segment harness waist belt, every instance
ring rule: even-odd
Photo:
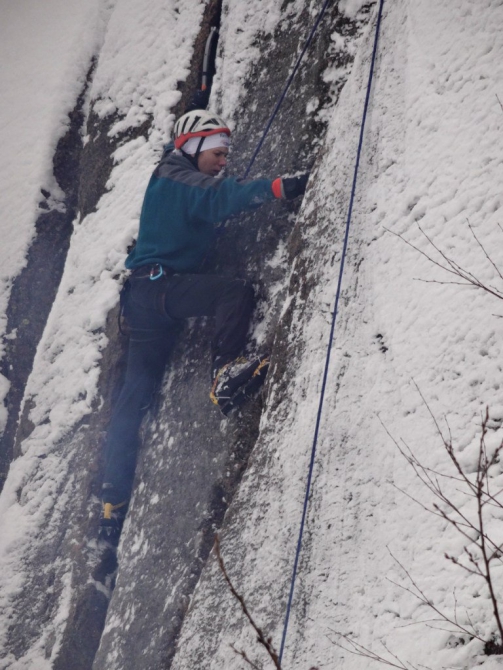
[[[153,280],[159,278],[164,275],[165,276],[170,276],[176,273],[172,269],[158,263],[146,265],[133,269],[131,272],[131,276],[135,278],[148,278]]]

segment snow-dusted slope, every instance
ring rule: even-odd
[[[340,651],[333,632],[350,633],[356,641],[386,656],[383,646],[417,667],[469,669],[482,662],[480,643],[459,644],[459,636],[419,623],[433,614],[387,578],[409,585],[388,547],[438,607],[472,622],[483,639],[495,632],[484,584],[442,559],[445,551],[459,557],[464,543],[452,530],[395,490],[397,485],[426,503],[430,502],[386,433],[404,439],[429,466],[448,469],[435,428],[416,387],[439,419],[446,415],[462,464],[473,468],[482,411],[487,403],[494,419],[488,445],[502,439],[501,329],[498,300],[478,290],[444,282],[450,280],[442,271],[392,232],[437,257],[418,227],[418,223],[439,247],[487,283],[502,281],[472,236],[467,221],[501,268],[503,6],[499,0],[403,0],[386,2],[306,533],[283,667],[307,670],[312,667],[379,668],[377,663]],[[186,78],[204,4],[198,0],[119,0],[92,15],[100,27],[83,41],[82,60],[60,55],[61,67],[85,73],[83,63],[97,46],[101,25],[97,17],[110,16],[91,93],[96,114],[116,119],[111,133],[121,133],[152,119],[151,135],[128,141],[126,138],[113,157],[116,164],[97,210],[76,226],[63,279],[27,388],[33,430],[13,465],[0,500],[0,667],[13,670],[68,669],[71,656],[60,655],[65,635],[80,615],[74,604],[85,589],[110,595],[93,571],[103,551],[90,539],[95,531],[95,500],[89,499],[89,478],[96,467],[96,434],[86,428],[100,414],[100,360],[108,341],[104,321],[116,301],[125,248],[136,227],[144,187],[172,120],[168,110],[178,101],[177,82]],[[322,105],[305,80],[288,103],[256,170],[299,169],[316,156],[309,189],[292,232],[293,213],[280,209],[237,224],[221,250],[226,267],[239,272],[244,266],[262,288],[256,334],[259,343],[274,338],[273,363],[259,433],[247,470],[223,522],[222,551],[235,584],[278,647],[293,560],[336,285],[373,35],[373,21],[362,42],[345,33],[344,23],[333,29],[329,54],[315,50],[309,68],[327,58],[326,85],[333,83],[332,100]],[[117,584],[94,668],[240,668],[246,666],[230,649],[231,642],[252,658],[264,659],[210,556],[186,615],[189,594],[196,580],[213,521],[207,506],[235,444],[252,444],[238,420],[222,425],[204,404],[206,384],[204,329],[190,331],[169,376],[156,420],[147,427],[130,521],[124,531]],[[289,67],[300,42],[301,27],[313,20],[318,5],[225,2],[213,101],[237,126],[235,166],[240,171],[279,88],[275,77]],[[58,124],[39,132],[48,136],[36,170],[46,171]],[[58,119],[69,111],[73,79],[50,111]],[[363,3],[355,0],[338,3],[344,20],[356,17]],[[35,203],[39,183],[16,195],[20,209]],[[357,49],[354,67],[336,108],[333,105]],[[495,515],[490,530],[499,538],[501,520]],[[300,104],[309,130],[297,125]],[[495,490],[502,484],[499,466],[493,472]],[[267,54],[275,54],[277,67],[265,67]],[[85,627],[73,647],[85,646]],[[246,416],[254,430],[257,407]],[[92,658],[79,659],[79,668],[91,667]]]
[[[170,126],[169,110],[181,96],[176,90],[177,82],[187,76],[192,48],[203,6],[200,0],[172,4],[159,1],[146,7],[131,0],[124,0],[117,4],[111,17],[91,91],[94,112],[99,116],[117,113],[121,119],[110,130],[111,135],[140,124],[151,114],[154,126],[149,144],[141,138],[121,144],[114,155],[115,168],[108,184],[110,191],[100,202],[98,211],[85,218],[76,229],[57,301],[52,312],[26,393],[36,407],[31,418],[37,426],[49,418],[43,437],[44,450],[89,412],[97,392],[100,352],[106,342],[102,331],[107,313],[116,302],[119,288],[116,278],[123,268],[124,251],[136,231],[144,189]],[[157,89],[161,80],[163,84],[162,95]]]
[[[42,4],[32,0],[23,0],[14,4],[6,0],[0,3],[1,20],[0,25],[0,86],[2,93],[0,104],[0,141],[3,157],[0,173],[0,223],[3,249],[0,279],[0,331],[3,337],[6,327],[6,311],[13,279],[17,276],[26,263],[27,250],[34,235],[39,202],[43,200],[41,189],[51,194],[49,202],[50,207],[57,207],[64,195],[52,175],[52,160],[57,142],[65,132],[69,123],[68,115],[84,85],[91,58],[99,49],[109,12],[107,3],[51,0]],[[8,389],[8,381],[0,377],[0,395],[2,401]],[[0,429],[4,429],[6,416],[2,406],[0,413]]]

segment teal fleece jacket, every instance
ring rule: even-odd
[[[233,178],[216,178],[202,174],[183,153],[175,151],[172,143],[166,147],[160,162],[149,181],[142,208],[137,244],[126,259],[126,268],[133,269],[145,265],[160,263],[166,268],[178,273],[196,272],[215,238],[214,225],[239,211],[252,210],[275,198],[272,189],[272,180],[260,179],[243,181]]]

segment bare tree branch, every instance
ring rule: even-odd
[[[257,665],[251,661],[243,650],[238,650],[232,643],[230,646],[235,653],[243,658],[247,664],[255,670],[263,670],[263,668],[262,667]]]
[[[433,283],[446,284],[450,283],[468,286],[472,286],[483,290],[499,299],[503,299],[503,291],[482,281],[478,277],[451,258],[439,247],[425,231],[420,224],[416,222],[419,230],[428,242],[431,247],[438,253],[443,262],[440,262],[414,244],[409,241],[401,234],[393,231],[385,227],[386,231],[394,235],[427,259],[434,265],[447,272],[463,280],[462,282],[446,282],[435,280],[419,280]],[[478,245],[482,250],[487,260],[496,270],[499,277],[503,279],[502,274],[486,249],[477,236],[469,222],[468,225],[472,234]]]
[[[442,285],[450,285],[470,287],[475,288],[472,282],[464,281],[466,282],[456,281],[444,281],[440,280],[426,279],[417,277],[413,279],[416,281],[426,283],[430,283]]]
[[[215,550],[220,569],[227,583],[234,598],[240,603],[242,611],[250,623],[257,635],[257,640],[266,650],[269,656],[278,670],[282,670],[277,653],[273,646],[270,638],[266,638],[261,628],[257,625],[248,609],[243,597],[236,590],[230,579],[224,564],[220,549],[220,541],[217,533],[215,536]]]
[[[419,501],[415,497],[404,491],[408,498],[416,502],[424,509],[446,521],[470,543],[463,547],[463,553],[467,558],[468,563],[460,561],[458,557],[445,553],[445,558],[468,573],[483,579],[488,589],[499,639],[503,641],[503,628],[497,595],[495,591],[491,569],[493,559],[503,563],[502,549],[503,543],[497,544],[486,532],[484,513],[485,505],[503,508],[503,503],[495,497],[503,492],[500,488],[495,496],[491,492],[491,485],[489,473],[492,467],[499,462],[503,446],[503,440],[489,456],[486,441],[490,420],[488,406],[481,418],[481,428],[475,473],[469,477],[463,468],[456,453],[449,425],[446,421],[449,432],[448,439],[444,434],[435,416],[417,384],[414,382],[416,389],[428,411],[447,454],[457,473],[455,478],[435,471],[423,465],[407,445],[403,449],[400,444],[390,433],[379,417],[385,430],[423,485],[442,503],[443,507],[434,502],[431,509]],[[454,620],[439,610],[418,586],[409,573],[388,548],[392,557],[406,575],[414,589],[391,582],[408,592],[439,615],[443,620],[467,634],[475,637],[485,643],[476,633],[472,633],[459,623],[457,615],[457,601],[455,597]],[[456,491],[467,496],[476,505],[476,522],[470,519],[442,488],[441,479],[449,479],[462,483],[467,487],[467,491]],[[472,230],[473,237],[480,243]]]
[[[484,643],[484,640],[474,632],[468,631],[465,627],[454,621],[442,611],[438,609],[435,605],[425,594],[412,577],[407,569],[403,565],[394,555],[388,547],[388,551],[393,559],[403,571],[416,591],[417,593],[407,587],[392,580],[387,580],[389,581],[398,587],[408,592],[415,597],[421,602],[429,606],[432,610],[436,612],[442,620],[454,626],[466,634],[476,638]]]
[[[383,657],[362,645],[348,635],[329,628],[330,631],[336,635],[344,639],[352,648],[348,648],[339,642],[329,639],[332,644],[349,653],[378,662],[385,665],[402,670],[417,670],[419,669],[407,661],[407,664],[400,659],[388,649],[384,643],[382,643],[386,651],[394,658],[396,662],[390,660]]]
[[[475,240],[487,259],[496,271],[500,278],[503,280],[503,275],[491,257],[488,253],[483,245],[480,241],[475,232],[469,221],[467,220],[468,226]]]

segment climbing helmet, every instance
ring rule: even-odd
[[[224,133],[230,136],[231,132],[225,121],[220,117],[213,113],[203,110],[193,110],[180,117],[176,123],[174,129],[174,140],[175,148],[180,149],[184,144],[188,140],[195,137],[205,137],[219,133]]]

